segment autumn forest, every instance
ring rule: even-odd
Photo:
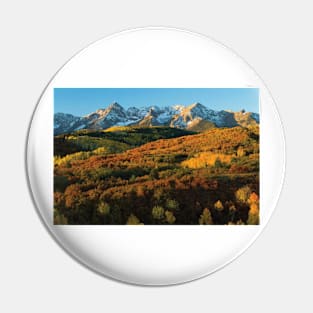
[[[74,225],[243,225],[259,225],[259,124],[245,127],[240,126],[219,128],[213,127],[200,132],[165,126],[116,126],[105,129],[86,129],[73,131],[65,134],[55,135],[54,140],[54,223]]]

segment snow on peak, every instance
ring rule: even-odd
[[[188,105],[176,105],[160,107],[155,105],[138,108],[134,106],[124,109],[123,106],[115,101],[105,108],[101,108],[89,114],[82,117],[76,117],[70,114],[58,113],[54,114],[54,131],[56,135],[81,129],[105,129],[113,126],[122,125],[131,125],[154,126],[159,125],[182,128],[187,128],[198,123],[203,120],[209,122],[217,127],[231,127],[239,125],[245,126],[252,123],[259,123],[259,114],[255,113],[244,114],[239,112],[224,111],[217,111],[210,109],[198,102]]]

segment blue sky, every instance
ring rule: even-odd
[[[138,107],[156,105],[160,107],[170,105],[180,104],[187,105],[197,102],[199,102],[211,109],[218,110],[229,110],[238,111],[242,109],[253,112],[259,113],[259,92],[257,88],[54,88],[54,109],[55,113],[59,112],[68,113],[78,116],[83,116],[100,108],[104,108],[113,102],[117,102],[125,108],[132,106]]]

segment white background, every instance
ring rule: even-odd
[[[0,18],[1,52],[0,56],[1,152],[0,174],[1,179],[0,274],[0,310],[4,312],[39,311],[51,312],[62,311],[87,312],[123,312],[127,310],[139,312],[184,311],[203,311],[226,312],[230,310],[244,312],[260,312],[276,310],[307,312],[312,311],[312,230],[313,212],[311,196],[312,192],[312,127],[312,61],[313,49],[310,29],[312,25],[310,1],[213,1],[116,1],[30,1],[3,1],[0,6]],[[269,87],[278,106],[285,129],[287,149],[287,165],[286,180],[278,207],[264,232],[247,252],[226,268],[204,279],[175,287],[151,288],[126,285],[100,277],[75,262],[52,240],[39,220],[30,198],[26,182],[24,166],[24,153],[27,128],[38,97],[53,74],[69,57],[91,42],[111,33],[129,28],[150,25],[159,25],[183,28],[205,34],[220,41],[233,49],[254,67]]]

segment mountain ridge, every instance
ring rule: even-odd
[[[161,108],[157,106],[148,106],[140,108],[134,107],[125,108],[117,102],[113,102],[108,107],[99,109],[81,117],[66,113],[54,113],[54,134],[57,135],[83,129],[94,129],[98,130],[105,129],[115,126],[142,126],[146,127],[155,126],[167,126],[177,128],[199,131],[204,131],[211,128],[218,127],[233,127],[238,126],[247,127],[251,125],[255,125],[259,123],[259,113],[241,111],[235,112],[223,110],[219,111],[210,109],[198,102],[186,106],[182,105],[165,106]]]

